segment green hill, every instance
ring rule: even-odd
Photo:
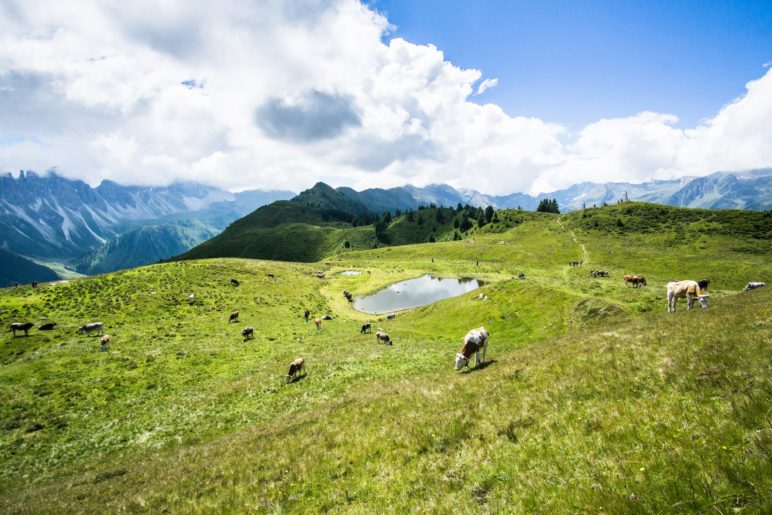
[[[33,281],[37,282],[52,281],[59,278],[57,274],[49,268],[38,264],[23,257],[3,249],[0,249],[0,287],[6,287],[17,282],[23,284],[29,283]]]
[[[715,220],[710,213],[667,208],[657,231],[635,231],[630,228],[655,212],[637,203],[559,215],[510,211],[497,213],[496,222],[469,229],[466,240],[349,250],[311,264],[243,259],[215,259],[172,262],[32,289],[0,290],[0,318],[12,321],[55,320],[57,329],[14,338],[7,332],[0,345],[0,510],[4,512],[184,511],[188,512],[417,511],[448,512],[769,512],[772,471],[769,456],[770,368],[772,364],[772,289],[740,292],[743,282],[768,279],[772,271],[768,219],[739,211]],[[393,282],[429,273],[447,277],[475,276],[486,284],[478,291],[398,314],[394,321],[353,311],[341,291],[364,295]],[[667,314],[663,286],[667,280],[710,277],[711,307]],[[490,365],[461,375],[453,370],[453,358],[466,331],[483,324],[491,332]],[[99,352],[99,338],[77,335],[76,327],[99,319],[113,339],[107,352]],[[308,360],[308,377],[284,386],[287,364],[298,355]],[[394,346],[377,345],[372,334],[359,334],[360,324],[368,321],[390,333]],[[650,279],[645,288],[624,287],[622,273],[642,273]],[[333,314],[319,332],[301,316],[306,307],[315,315]],[[610,278],[590,278],[589,268],[608,268]],[[246,324],[255,328],[255,338],[244,342],[239,333]],[[241,323],[228,324],[228,313],[240,310]],[[337,273],[354,269],[364,273],[352,277]],[[402,222],[396,217],[384,234]],[[332,222],[319,230],[338,229]]]

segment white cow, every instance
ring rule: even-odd
[[[695,298],[698,300],[702,308],[708,308],[708,294],[702,294],[698,282],[691,280],[675,281],[667,283],[668,312],[673,313],[676,309],[676,302],[678,298],[687,298],[687,309],[691,309]]]
[[[489,339],[489,332],[482,326],[468,332],[464,338],[463,342],[463,346],[460,352],[456,354],[455,364],[455,368],[458,372],[468,365],[473,353],[475,356],[475,367],[485,362],[485,358]],[[482,350],[482,360],[480,360],[480,350]]]

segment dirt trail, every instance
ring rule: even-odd
[[[575,234],[572,230],[568,229],[574,243],[580,246],[583,252],[583,259],[582,257],[583,264],[589,264],[589,253],[586,248],[584,244],[579,242]],[[567,230],[563,224],[561,219],[563,215],[556,220],[558,224],[563,230]]]

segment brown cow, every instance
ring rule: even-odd
[[[322,320],[319,318],[315,318],[314,320],[317,330],[321,330]]]
[[[699,286],[697,282],[692,280],[682,280],[684,281],[671,282],[667,283],[668,312],[673,313],[676,309],[676,302],[678,298],[687,298],[687,309],[691,309],[695,298],[698,300],[702,308],[708,308],[708,294],[702,294]]]
[[[239,321],[239,311],[233,311],[229,316],[229,323],[234,323]]]
[[[103,335],[100,341],[100,351],[106,351],[111,338],[109,335]]]
[[[302,370],[304,378],[306,374],[305,361],[302,357],[298,357],[290,363],[289,369],[288,373],[285,378],[285,383],[290,383],[294,378],[297,374],[299,378],[299,374]]]

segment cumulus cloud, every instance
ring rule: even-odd
[[[361,121],[356,111],[352,96],[335,95],[313,90],[302,94],[298,99],[270,98],[258,108],[256,116],[258,125],[268,136],[279,139],[286,139],[299,142],[307,142],[316,140],[333,138],[339,135],[347,128],[361,125]]]
[[[481,105],[469,100],[498,85],[498,79],[483,79],[481,71],[456,67],[434,45],[417,45],[399,38],[383,41],[390,27],[387,18],[355,0],[273,0],[206,4],[179,0],[130,2],[7,0],[0,8],[0,170],[57,168],[61,174],[95,183],[107,178],[125,183],[160,184],[182,179],[201,181],[231,189],[262,188],[304,189],[319,180],[358,188],[439,182],[493,193],[548,191],[580,181],[635,181],[772,165],[772,69],[748,84],[746,93],[718,110],[715,116],[692,128],[677,128],[675,114],[644,112],[621,118],[599,120],[576,131],[536,118],[507,113],[494,104]]]

